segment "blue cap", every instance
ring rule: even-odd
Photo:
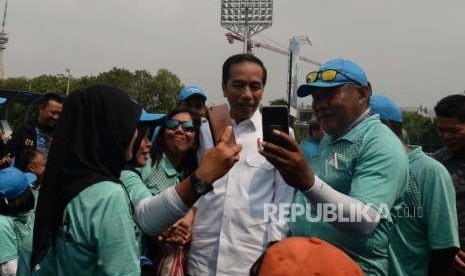
[[[0,104],[1,104],[5,103],[7,99],[2,97],[0,97]]]
[[[327,70],[335,70],[342,74],[337,74],[336,78],[332,81],[324,81],[319,78],[313,83],[304,84],[299,87],[296,94],[300,97],[304,97],[310,95],[315,89],[322,88],[330,88],[340,86],[348,83],[352,83],[360,85],[367,85],[368,81],[365,73],[362,68],[358,65],[349,60],[339,59],[331,60],[324,64],[319,68],[319,72]]]
[[[187,86],[182,89],[178,94],[177,97],[177,101],[183,101],[193,96],[199,96],[204,101],[206,101],[207,98],[203,89],[198,86],[191,85],[193,86]]]
[[[372,95],[370,98],[370,104],[371,112],[375,114],[379,114],[381,120],[388,120],[401,123],[403,122],[403,118],[402,113],[398,105],[388,97],[381,95]]]
[[[155,141],[157,137],[160,133],[160,131],[161,127],[159,126],[157,126],[154,130],[154,132],[153,132],[151,141],[153,145],[151,146],[154,147],[155,145]]]
[[[24,173],[21,171],[14,167],[10,167],[0,171],[0,195],[8,200],[11,200],[19,196],[26,191],[26,190],[31,184],[37,180],[36,174],[28,173]]]
[[[151,113],[146,112],[143,108],[139,119],[140,122],[155,122],[160,120],[164,118],[165,116],[165,114]]]

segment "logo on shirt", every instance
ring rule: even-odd
[[[335,152],[331,154],[331,158],[328,162],[328,164],[336,169],[340,168],[339,167],[338,154]]]

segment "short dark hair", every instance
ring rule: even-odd
[[[451,95],[444,98],[439,101],[434,108],[436,115],[441,117],[454,118],[461,122],[465,122],[465,95],[455,94],[457,95]]]
[[[151,151],[152,166],[158,167],[162,158],[165,148],[163,137],[166,130],[166,121],[172,118],[176,115],[180,113],[188,113],[192,117],[193,123],[196,129],[196,140],[194,145],[198,145],[199,139],[199,132],[201,121],[194,111],[188,108],[180,107],[176,108],[166,115],[165,122],[161,125],[157,135],[153,140],[153,145]],[[186,159],[182,163],[183,169],[186,169],[189,174],[194,172],[197,167],[197,156],[196,154],[197,146],[188,153]]]
[[[390,120],[386,120],[382,119],[381,120],[385,125],[389,127],[394,134],[400,138],[402,138],[402,135],[403,123],[395,121]]]
[[[42,109],[46,107],[49,101],[53,100],[59,103],[63,103],[63,99],[58,95],[54,93],[47,93],[41,97],[38,103],[39,108]]]
[[[29,186],[21,195],[17,197],[6,202],[5,199],[0,197],[0,214],[8,216],[15,216],[19,214],[27,212],[33,209],[35,204],[35,199],[33,194]]]
[[[36,156],[38,153],[38,151],[33,149],[26,149],[22,151],[15,161],[15,167],[24,172],[26,172],[28,166]]]
[[[235,64],[243,63],[245,62],[249,62],[254,63],[258,65],[262,68],[263,75],[262,80],[263,86],[265,86],[267,78],[267,71],[263,63],[260,59],[253,55],[248,53],[244,54],[237,54],[230,57],[224,62],[222,69],[222,84],[225,86],[230,77],[230,68]]]

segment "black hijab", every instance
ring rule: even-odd
[[[41,188],[36,211],[33,238],[33,249],[31,259],[31,268],[35,267],[45,256],[51,244],[55,240],[65,207],[75,196],[88,187],[101,181],[107,180],[119,183],[120,172],[127,164],[125,153],[133,137],[141,111],[140,107],[128,97],[126,93],[116,88],[110,86],[98,85],[79,90],[71,94],[65,102],[63,112],[55,130],[43,182]]]

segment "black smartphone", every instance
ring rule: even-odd
[[[265,142],[269,142],[279,146],[284,147],[279,140],[275,138],[276,136],[272,134],[272,130],[278,130],[287,134],[289,134],[289,112],[287,106],[282,106],[276,105],[278,106],[272,106],[262,107],[261,111],[262,115],[263,139]]]

